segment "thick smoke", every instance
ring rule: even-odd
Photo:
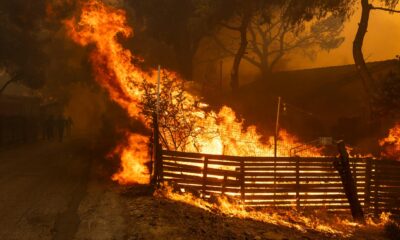
[[[33,89],[35,94],[40,97],[43,105],[52,104],[59,106],[59,111],[72,118],[74,122],[74,133],[93,137],[93,139],[107,139],[100,144],[105,152],[120,136],[116,124],[122,128],[136,128],[135,124],[130,121],[122,110],[112,102],[94,80],[89,55],[90,49],[81,48],[70,40],[66,34],[64,21],[80,14],[80,1],[70,0],[16,0],[14,1],[1,1],[0,6],[0,69],[7,75],[6,80],[12,80],[12,84],[20,84]],[[107,0],[107,3],[117,6],[122,6],[123,1]],[[5,87],[4,94],[10,94]]]

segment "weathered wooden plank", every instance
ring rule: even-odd
[[[227,161],[216,160],[208,159],[208,164],[211,165],[218,165],[225,166],[240,167],[240,163],[239,162]]]
[[[203,169],[202,167],[190,166],[185,166],[187,165],[180,167],[174,167],[164,166],[164,170],[172,172],[181,172],[194,173],[201,174],[203,173]],[[235,171],[225,170],[208,168],[210,169],[207,170],[209,175],[216,175],[225,176],[223,175],[238,177],[240,176],[240,173]]]
[[[378,177],[379,179],[379,184],[383,185],[394,186],[399,186],[400,184],[400,179],[394,178],[389,178],[391,177],[385,178],[383,178],[383,176],[374,176],[375,180]],[[374,184],[376,184],[376,181],[374,181]]]
[[[274,162],[275,157],[244,157],[244,160],[246,165],[250,162]],[[288,157],[279,157],[278,159],[277,157],[277,162],[294,162],[296,161],[292,158]]]
[[[225,180],[223,179],[207,178],[205,182],[206,185],[214,185],[221,186],[225,183],[225,187],[236,187],[240,186],[240,182],[232,180],[227,179]],[[166,181],[174,182],[178,183],[195,184],[202,185],[202,182],[197,179],[177,178],[168,178],[166,175]]]
[[[309,177],[314,177],[312,176],[319,177],[340,177],[337,173],[333,172],[326,172],[322,173],[316,172],[303,172],[300,177],[302,178]],[[251,171],[253,172],[246,171],[245,174],[247,176],[265,176],[274,175],[274,172],[257,172]],[[292,176],[296,177],[296,172],[295,170],[291,171],[285,171],[285,172],[276,170],[276,175],[277,177],[282,176]]]
[[[194,165],[183,164],[171,162],[165,162],[167,161],[163,162],[163,167],[172,167],[177,168],[190,169],[202,167],[204,163],[201,163],[201,166],[200,164],[196,166]]]
[[[311,199],[316,199],[325,200],[323,199],[329,200],[329,199],[337,201],[341,200],[346,201],[347,199],[344,193],[343,194],[339,194],[319,195],[302,195],[300,196],[302,200]],[[246,199],[249,200],[254,200],[273,199],[281,199],[279,200],[285,199],[289,200],[296,199],[296,195],[284,195],[276,194],[275,197],[272,193],[271,195],[246,195]]]
[[[396,166],[400,167],[400,162],[395,160],[387,160],[384,159],[380,160],[376,160],[374,163],[377,165],[387,165]]]
[[[198,185],[180,184],[178,186],[185,189],[192,189],[200,192],[204,189],[202,185]],[[206,187],[206,191],[207,193],[212,192],[222,192],[222,187],[220,186],[211,186],[207,185]],[[238,187],[237,189],[231,188],[226,188],[226,193],[240,193],[240,189]]]
[[[292,200],[292,201],[296,199],[296,196],[294,195],[290,195],[292,196],[284,195],[273,194],[269,195],[246,195],[246,200],[274,200],[272,199],[281,200]]]
[[[285,201],[284,200],[280,201],[281,200],[276,200],[275,203],[272,199],[268,200],[256,200],[258,201],[251,200],[247,200],[246,198],[245,205],[250,207],[251,206],[277,206],[281,205],[296,206],[294,199],[289,200]]]
[[[336,183],[340,183],[340,179],[336,178],[330,178],[308,177],[304,178],[300,177],[300,180],[301,184],[319,184],[330,183],[334,184]],[[253,178],[248,177],[244,180],[246,180],[246,182],[269,182],[274,180],[272,176],[272,179],[271,177]],[[275,180],[278,182],[295,182],[296,180],[295,176],[291,176],[293,177],[279,177]]]
[[[333,167],[321,167],[315,166],[317,167],[309,167],[299,168],[300,174],[310,172],[315,172],[326,173],[324,172],[331,173],[335,173],[335,171]],[[272,171],[276,168],[272,167],[274,166],[266,167],[261,166],[257,167],[251,166],[250,167],[246,165],[246,171]],[[276,169],[278,171],[296,171],[296,166],[291,166],[287,167],[277,166]],[[360,171],[358,172],[362,172],[364,171]]]
[[[202,159],[194,159],[190,158],[176,157],[169,156],[167,157],[163,156],[163,161],[168,162],[184,162],[193,163],[202,164],[204,160]]]
[[[176,156],[194,158],[204,158],[206,157],[210,159],[222,160],[239,162],[241,157],[235,156],[216,155],[210,154],[195,153],[177,152],[164,150],[163,153],[164,156]]]
[[[201,167],[191,166],[172,167],[168,166],[163,166],[164,171],[177,172],[195,173],[202,174],[202,169]]]
[[[201,184],[202,178],[203,177],[199,174],[200,175],[196,176],[185,174],[173,173],[167,172],[164,174],[165,178],[174,179],[192,179],[190,180],[198,181],[198,184]],[[218,180],[218,178],[214,178],[208,177],[209,180]]]
[[[246,188],[246,193],[271,193],[275,191],[276,192],[285,193],[283,192],[292,193],[296,193],[297,195],[296,186],[292,187],[293,188],[287,187],[288,188],[281,187],[277,187],[275,190],[273,186],[266,188]],[[303,196],[305,194],[317,194],[336,193],[343,193],[343,189],[302,189],[297,193],[299,193],[299,197]],[[361,197],[365,194],[360,194]]]

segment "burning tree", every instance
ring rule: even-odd
[[[179,80],[175,76],[164,71],[162,75],[159,97],[157,91],[157,84],[144,80],[140,87],[143,89],[144,94],[140,103],[141,112],[145,117],[148,123],[155,120],[156,116],[158,119],[158,124],[162,146],[166,149],[178,151],[186,151],[189,145],[198,146],[197,139],[198,135],[204,132],[204,127],[198,124],[204,116],[205,112],[197,98],[187,93],[185,89],[184,82]]]

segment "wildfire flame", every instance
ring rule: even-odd
[[[149,156],[148,152],[142,150],[148,148],[148,138],[138,134],[130,134],[128,137],[128,143],[119,145],[114,149],[114,154],[121,156],[121,170],[111,178],[115,181],[117,181],[122,184],[129,184],[133,183],[146,184],[149,182],[149,171],[145,164],[148,162]]]
[[[157,75],[155,69],[149,73],[142,70],[133,62],[144,61],[118,43],[118,36],[127,38],[133,36],[133,29],[127,23],[125,11],[108,6],[97,0],[91,0],[82,4],[82,11],[80,17],[71,19],[65,22],[70,38],[77,43],[83,46],[91,45],[95,46],[91,54],[91,60],[96,78],[100,85],[107,90],[111,98],[125,109],[131,117],[141,120],[148,125],[140,112],[139,104],[142,100],[144,91],[139,87],[144,80],[155,83]],[[188,139],[184,149],[188,151],[194,151],[204,153],[244,156],[248,155],[273,156],[274,152],[272,137],[266,143],[261,141],[262,136],[258,134],[255,126],[250,126],[245,130],[242,121],[238,120],[234,111],[230,108],[225,106],[218,113],[195,112],[196,116],[201,116],[196,124],[213,130],[212,136],[207,132],[199,134],[195,139]],[[146,169],[146,159],[148,159],[148,148],[143,136],[127,132],[128,138],[128,144],[119,145],[114,152],[121,156],[121,170],[112,177],[121,184],[136,183],[148,183],[149,173]],[[281,141],[290,146],[300,145],[297,138],[283,130],[279,133]],[[186,104],[193,104],[198,98],[185,91]],[[318,148],[309,146],[306,155],[321,156]],[[289,153],[288,149],[278,148],[278,156],[287,156]],[[163,74],[176,76],[177,81],[183,81],[174,73],[164,70]],[[197,145],[192,144],[197,141]]]
[[[144,92],[139,86],[145,80],[152,83],[156,83],[156,71],[145,72],[133,63],[143,61],[118,42],[119,37],[133,37],[133,29],[128,26],[125,11],[108,6],[97,0],[90,0],[83,3],[80,17],[71,19],[65,22],[70,38],[78,44],[85,46],[94,45],[90,58],[97,81],[103,88],[107,90],[111,98],[127,111],[130,117],[143,121],[145,125],[149,125],[141,114],[140,105]],[[244,127],[243,122],[237,119],[235,112],[227,106],[221,108],[219,112],[193,112],[201,118],[197,124],[213,130],[213,137],[208,132],[197,135],[196,139],[188,139],[184,150],[213,154],[219,154],[243,156],[251,155],[266,156],[274,156],[273,137],[263,141],[255,126]],[[212,204],[187,193],[175,193],[168,188],[155,194],[189,204],[208,210],[217,210],[225,214],[241,218],[248,218],[260,221],[292,227],[302,231],[310,229],[333,234],[347,235],[357,224],[346,220],[338,220],[334,223],[320,223],[317,218],[311,218],[303,216],[288,216],[284,218],[276,214],[257,211],[246,210],[243,205],[231,203],[227,198],[223,197],[218,198],[218,205]],[[150,157],[148,151],[148,137],[143,135],[127,132],[127,141],[117,146],[113,152],[121,158],[121,169],[111,178],[121,184],[147,184],[149,180],[149,171],[146,165]],[[400,148],[400,125],[397,125],[385,139],[381,140],[381,146],[389,143],[395,146],[394,149],[398,155]],[[297,138],[283,130],[279,133],[280,141],[289,146],[296,146],[300,144]],[[320,149],[311,146],[307,146],[306,156],[321,156]],[[187,104],[191,104],[199,99],[185,91]],[[279,148],[278,156],[285,156],[289,154],[288,149]],[[163,74],[177,76],[175,73],[163,70]],[[194,140],[199,144],[193,145]],[[184,81],[178,78],[177,81]]]
[[[387,137],[379,141],[380,146],[384,147],[385,149],[383,153],[382,152],[382,156],[395,159],[400,160],[400,123],[397,123],[393,128],[389,130],[389,133]]]
[[[380,231],[386,223],[390,222],[390,213],[383,212],[380,216],[380,220],[376,222],[370,218],[367,218],[366,225],[362,225],[346,218],[342,216],[334,216],[326,214],[322,211],[318,211],[313,214],[304,215],[297,211],[285,210],[281,211],[274,209],[271,211],[264,209],[263,211],[247,209],[242,205],[231,201],[225,196],[218,197],[215,203],[211,203],[209,202],[194,196],[190,193],[174,192],[170,186],[166,185],[163,189],[157,190],[154,195],[157,197],[162,197],[197,207],[207,211],[225,214],[226,215],[243,219],[250,219],[258,221],[287,227],[296,229],[302,232],[306,232],[310,230],[328,234],[337,235],[344,237],[351,237],[356,229],[368,228],[370,232],[374,228]]]

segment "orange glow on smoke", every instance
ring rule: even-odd
[[[77,43],[83,46],[91,45],[95,47],[91,54],[91,60],[96,78],[100,85],[107,90],[111,98],[125,109],[131,117],[145,122],[138,106],[145,92],[139,87],[145,78],[147,82],[155,83],[157,74],[154,69],[151,74],[144,72],[133,62],[144,61],[133,55],[131,51],[123,47],[118,41],[118,37],[130,37],[134,34],[132,28],[128,26],[125,11],[108,6],[96,0],[91,0],[83,4],[80,18],[74,18],[65,22],[70,38]],[[203,111],[190,113],[199,117],[199,121],[193,126],[206,126],[206,130],[212,130],[200,134],[194,138],[188,138],[182,149],[186,151],[192,151],[204,153],[244,156],[273,156],[273,138],[268,139],[265,143],[261,141],[262,136],[258,134],[255,126],[251,126],[245,129],[242,122],[238,120],[234,111],[228,107],[223,107],[218,113],[212,112],[207,113]],[[145,139],[147,137],[136,134],[126,133],[129,137],[128,144],[122,144],[116,148],[115,153],[121,157],[121,170],[112,177],[121,184],[140,183],[147,183],[149,174],[146,168],[146,159],[149,159],[148,148]],[[280,142],[287,146],[295,146],[300,144],[297,138],[282,130],[280,134]],[[186,104],[190,105],[196,102],[198,98],[185,91]],[[309,146],[306,156],[321,156],[319,149]],[[289,148],[278,148],[278,156],[289,156]],[[163,74],[176,76],[176,74],[163,70]],[[175,81],[184,81],[180,78]]]
[[[393,128],[389,130],[389,133],[387,137],[379,141],[380,146],[384,147],[385,149],[382,154],[382,156],[395,159],[400,160],[400,123],[397,123]]]

